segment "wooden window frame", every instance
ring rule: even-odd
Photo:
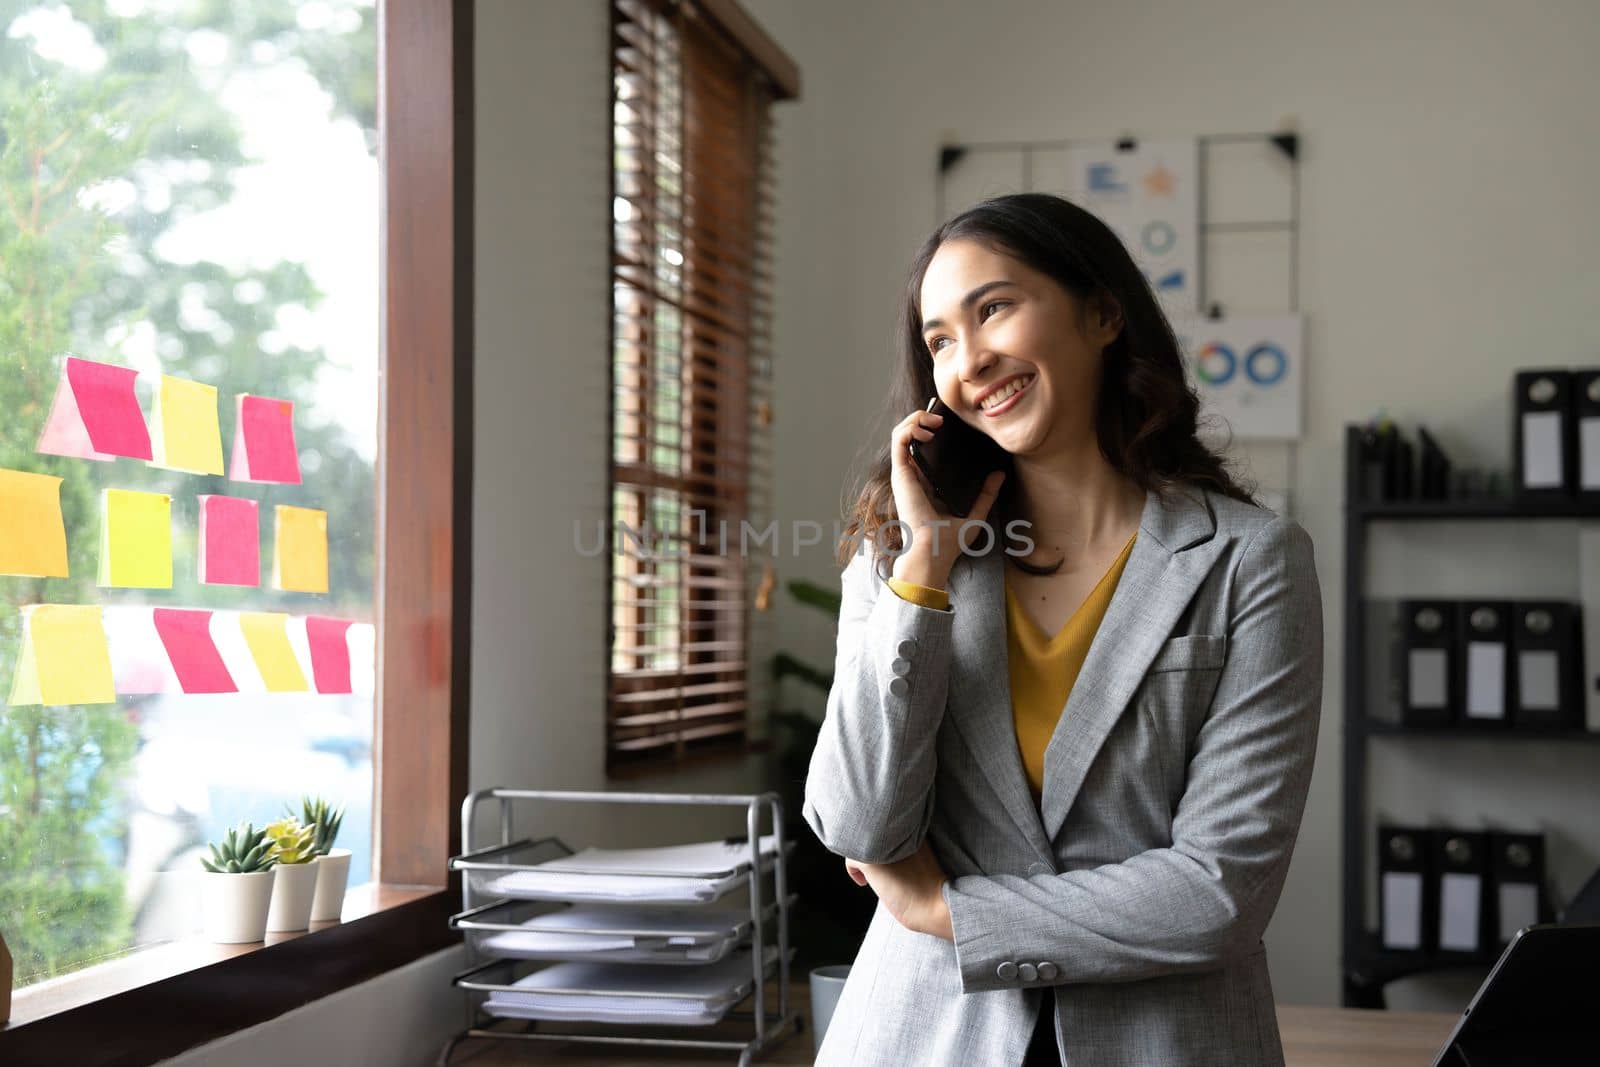
[[[376,539],[379,555],[375,610],[379,638],[374,750],[375,793],[374,886],[358,906],[361,917],[255,946],[176,945],[66,977],[74,987],[55,1001],[84,1002],[29,1019],[26,990],[19,991],[11,1025],[0,1030],[0,1062],[69,1063],[79,1067],[157,1063],[460,942],[446,924],[459,890],[458,876],[447,878],[448,858],[460,850],[459,809],[467,791],[472,439],[473,9],[471,0],[381,0],[378,39],[383,232],[382,303],[383,359]],[[449,271],[453,284],[439,286],[440,271]]]

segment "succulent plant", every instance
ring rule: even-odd
[[[323,798],[306,796],[302,800],[299,820],[303,825],[314,828],[312,846],[316,855],[328,855],[338,835],[344,814],[344,806],[334,809]],[[286,806],[286,812],[291,818],[295,814],[291,807]]]
[[[318,854],[313,847],[314,827],[302,824],[292,817],[286,817],[266,826],[265,832],[271,844],[270,854],[281,865],[299,865],[311,862]]]
[[[201,857],[201,862],[207,870],[213,873],[245,874],[265,871],[276,865],[277,859],[271,855],[272,843],[267,837],[266,829],[256,830],[250,822],[242,822],[229,831],[221,843],[210,843],[210,857]]]

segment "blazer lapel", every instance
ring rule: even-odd
[[[947,710],[981,768],[985,778],[1023,834],[1043,860],[1051,860],[1050,844],[1025,776],[1015,730],[1011,700],[1004,593],[1004,557],[999,549],[966,560],[971,565],[954,569],[950,581],[952,602],[956,605],[952,629],[952,661],[958,667],[951,672]]]
[[[1143,679],[1148,668],[1224,547],[1215,536],[1215,519],[1199,490],[1179,489],[1165,506],[1154,492],[1148,492],[1139,535],[1046,750],[1042,807],[1043,829],[1048,842],[1054,842],[1080,790],[1092,761]]]

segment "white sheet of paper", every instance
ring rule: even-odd
[[[1518,657],[1519,707],[1533,710],[1557,710],[1559,706],[1558,681],[1558,654],[1554,651],[1522,651]]]
[[[1521,927],[1538,923],[1538,888],[1535,884],[1501,884],[1498,888],[1499,937],[1502,942],[1509,941]]]
[[[1479,922],[1481,899],[1482,878],[1475,874],[1452,872],[1441,876],[1441,896],[1439,942],[1440,948],[1461,951],[1476,951],[1481,947]]]
[[[1441,708],[1447,706],[1447,681],[1448,655],[1444,649],[1412,649],[1409,653],[1408,701],[1410,706],[1420,708]]]
[[[1580,487],[1585,490],[1600,489],[1600,418],[1589,417],[1579,420],[1580,452]]]
[[[1531,412],[1523,414],[1523,484],[1529,488],[1561,488],[1563,484],[1562,470],[1561,415],[1556,412]]]
[[[1414,872],[1387,872],[1382,875],[1383,917],[1382,944],[1385,948],[1400,949],[1415,949],[1421,947],[1421,922],[1422,876]]]
[[[1467,715],[1472,718],[1501,719],[1505,718],[1504,691],[1506,650],[1503,643],[1469,642],[1467,654]]]

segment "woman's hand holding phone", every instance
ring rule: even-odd
[[[1003,471],[990,472],[969,514],[963,518],[941,511],[909,450],[911,440],[930,441],[945,417],[927,410],[917,410],[898,423],[891,434],[891,485],[898,518],[910,528],[909,547],[902,545],[902,554],[894,560],[893,575],[903,580],[935,588],[944,588],[964,545],[969,546],[980,537],[980,528],[971,527],[963,537],[959,533],[964,522],[985,522],[1005,476]]]

